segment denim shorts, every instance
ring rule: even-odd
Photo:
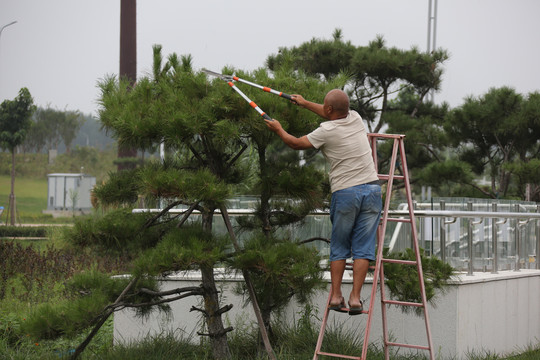
[[[332,193],[330,211],[330,217],[332,224],[332,232],[330,246],[330,261],[341,260],[349,258],[375,260],[375,253],[377,229],[381,214],[382,206],[381,185],[367,183],[336,191]]]

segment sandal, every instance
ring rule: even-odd
[[[349,304],[349,315],[357,315],[362,314],[363,310],[363,304],[361,300],[359,306],[354,306],[354,307]]]
[[[341,303],[337,304],[329,304],[328,309],[331,310],[344,313],[348,312],[346,308],[344,299],[342,296],[341,301]]]

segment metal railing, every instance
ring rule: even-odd
[[[441,200],[436,204],[418,204],[414,211],[420,235],[419,237],[420,245],[427,253],[437,256],[457,269],[465,271],[470,275],[475,271],[489,271],[496,273],[502,269],[518,271],[524,268],[533,268],[540,269],[539,253],[540,247],[540,205],[534,204],[517,204],[493,202],[475,203],[469,200],[466,204],[466,210],[446,210],[449,204],[446,200]],[[399,230],[394,232],[393,237],[400,236],[400,241],[392,239],[388,242],[391,252],[408,246],[408,234]],[[409,215],[407,210],[401,210],[390,211],[391,215],[396,217]],[[453,208],[465,206],[463,204],[449,203]],[[498,211],[502,208],[513,211]]]
[[[500,270],[540,269],[540,205],[532,203],[517,203],[498,201],[492,202],[486,201],[476,202],[465,199],[461,202],[451,198],[425,203],[415,203],[415,215],[420,247],[429,255],[437,256],[458,270],[472,274],[476,271],[490,271],[495,274]],[[290,226],[282,230],[282,235],[302,240],[313,238],[330,238],[331,228],[328,211],[319,211],[311,214],[299,225]],[[410,227],[402,226],[401,222],[389,222],[384,245],[392,251],[401,251],[411,246]],[[253,210],[242,207],[250,205],[233,200],[229,213],[234,226],[236,216],[252,216]],[[389,210],[390,217],[405,217],[409,215],[406,204],[399,204],[396,210]],[[214,228],[217,233],[225,233],[225,227],[218,212],[215,217]],[[325,241],[311,243],[324,255],[329,255],[329,246]],[[134,212],[158,212],[160,209],[135,209]],[[183,213],[183,208],[169,210],[171,214]],[[243,233],[239,238],[247,237],[250,233]]]

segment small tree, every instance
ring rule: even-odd
[[[523,188],[521,191],[512,187],[513,172],[518,173],[522,187],[531,182],[535,183],[537,179],[534,174],[527,175],[527,163],[539,154],[538,137],[540,133],[540,103],[538,95],[532,94],[526,99],[509,87],[491,88],[485,95],[477,97],[468,97],[463,105],[452,110],[446,120],[445,129],[448,134],[457,155],[463,166],[468,166],[478,176],[486,176],[489,180],[489,186],[480,185],[471,179],[461,182],[478,190],[485,196],[493,198],[501,198],[511,195],[524,194]]]
[[[22,88],[19,92],[18,96],[13,100],[5,100],[0,106],[0,147],[4,149],[8,149],[12,155],[11,182],[11,191],[9,201],[10,224],[15,226],[15,217],[16,209],[15,192],[14,188],[15,184],[15,155],[16,147],[22,144],[31,126],[31,117],[35,109],[31,95],[27,88]]]

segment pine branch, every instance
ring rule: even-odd
[[[201,201],[196,201],[198,202],[193,203],[187,211],[185,212],[183,217],[177,225],[177,228],[180,228],[185,222],[189,217],[192,212],[197,208],[200,202]]]
[[[74,354],[72,355],[71,360],[75,360],[84,350],[108,318],[114,311],[106,307],[103,314],[87,337],[85,339],[75,350]],[[138,281],[138,277],[134,277],[118,297],[113,305],[120,302],[126,295],[133,285]]]
[[[232,166],[236,161],[245,151],[248,147],[249,146],[245,143],[243,143],[243,145],[239,152],[227,163],[226,167],[228,168]]]
[[[174,202],[173,202],[166,207],[160,212],[155,216],[151,218],[145,223],[143,227],[144,229],[148,228],[153,225],[156,221],[169,211],[169,210],[175,206],[182,204],[182,201],[176,201]]]
[[[152,296],[166,296],[175,294],[179,294],[183,292],[200,292],[201,295],[202,293],[202,287],[200,286],[192,286],[194,287],[189,287],[179,288],[163,291],[155,291],[150,289],[144,288],[139,289],[137,295],[140,294],[146,294]]]
[[[176,301],[187,297],[192,296],[202,295],[202,291],[188,291],[190,292],[173,297],[156,301],[152,301],[141,303],[120,303],[108,306],[112,309],[113,313],[114,312],[121,310],[125,308],[138,308],[159,305]]]
[[[190,144],[188,144],[188,146],[190,150],[193,154],[198,160],[201,164],[205,164],[205,162],[204,160],[196,149]]]
[[[323,241],[327,243],[330,243],[330,239],[326,238],[318,237],[314,237],[301,241],[298,243],[299,245],[309,243],[315,241]]]
[[[212,338],[216,338],[224,335],[229,332],[233,330],[233,327],[228,327],[214,334],[205,333],[199,332],[197,332],[198,335],[203,336],[207,336]]]
[[[203,309],[193,306],[192,306],[190,310],[190,312],[194,311],[198,311],[198,312],[202,313],[202,315],[206,318],[210,317],[209,316],[207,312]]]

